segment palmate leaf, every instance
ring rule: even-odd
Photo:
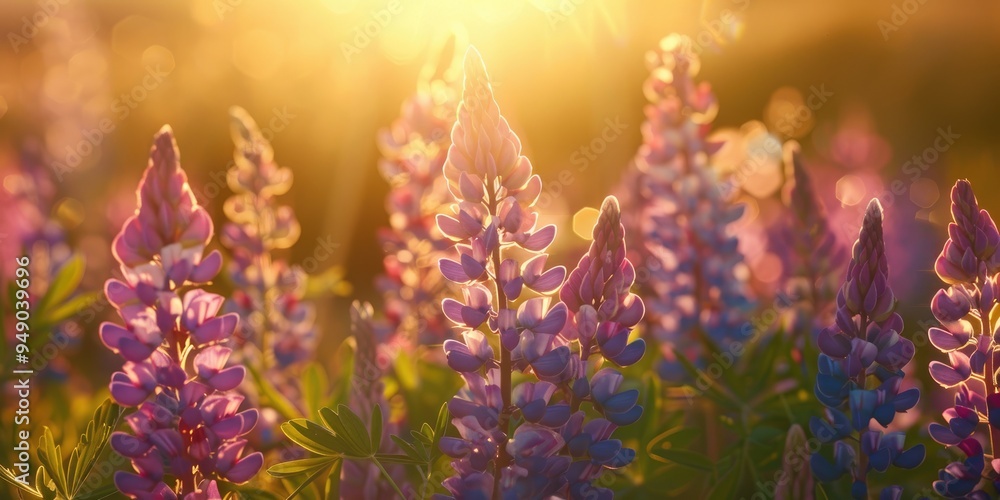
[[[281,424],[281,428],[284,434],[292,441],[303,448],[318,455],[331,457],[343,455],[348,444],[339,436],[334,434],[330,429],[306,419],[294,419]]]
[[[280,425],[281,429],[290,440],[321,457],[298,460],[273,466],[267,470],[272,476],[284,479],[308,473],[304,482],[298,485],[289,498],[302,492],[306,486],[312,483],[334,464],[338,464],[345,459],[370,462],[375,465],[399,496],[405,497],[382,463],[396,463],[422,466],[425,462],[405,454],[377,453],[382,444],[382,408],[378,405],[372,407],[370,423],[371,432],[357,414],[347,406],[339,405],[336,412],[329,408],[320,408],[319,413],[323,425],[303,418],[291,420]],[[325,496],[333,494],[328,480]]]
[[[26,493],[39,498],[43,496],[39,490],[28,485],[22,483],[16,479],[18,475],[15,471],[4,466],[0,466],[0,479]]]
[[[71,454],[66,471],[66,475],[71,492],[74,497],[78,494],[85,483],[88,476],[96,465],[98,460],[109,444],[109,438],[116,428],[124,412],[123,408],[114,403],[110,399],[106,399],[96,411],[92,420]]]
[[[321,457],[316,457],[289,461],[276,464],[266,470],[272,476],[278,478],[283,478],[303,474],[308,474],[320,469],[327,467],[340,458],[334,457],[323,456]]]
[[[429,462],[429,455],[426,448],[422,443],[412,444],[398,436],[392,434],[390,438],[403,452],[408,457],[415,463],[420,464],[425,464]]]
[[[99,491],[89,492],[85,495],[80,495],[80,491],[86,483],[88,477],[106,448],[111,434],[119,424],[123,409],[107,398],[95,412],[84,433],[79,439],[64,467],[61,446],[56,445],[51,430],[46,426],[38,444],[37,457],[40,465],[35,474],[35,488],[31,488],[14,480],[15,474],[9,469],[0,466],[0,477],[29,494],[46,499],[63,498],[73,499],[88,498],[101,498],[106,495],[98,496]]]
[[[290,500],[294,498],[326,472],[327,467],[321,467],[309,473],[308,477],[291,492],[287,498]],[[340,469],[339,465],[342,461],[342,459],[335,459],[334,462],[337,466],[336,469]]]
[[[359,417],[344,405],[340,405],[337,413],[329,408],[321,408],[320,415],[324,424],[335,433],[342,443],[341,447],[342,453],[354,458],[366,458],[374,455],[370,449],[371,443],[367,430]]]
[[[51,481],[42,480],[39,484],[52,484],[62,498],[76,498],[97,461],[107,446],[111,434],[117,426],[124,410],[107,398],[96,411],[93,418],[88,424],[86,430],[71,453],[65,468],[63,466],[60,446],[55,445],[51,430],[46,426],[39,443],[38,458],[40,463],[39,474],[47,474]],[[45,493],[43,489],[39,487],[40,492]]]
[[[54,500],[60,497],[58,493],[56,484],[46,470],[44,466],[40,466],[36,474],[36,489],[40,492],[43,499],[46,500]]]
[[[39,443],[37,454],[38,459],[42,466],[48,473],[55,485],[55,489],[63,496],[71,498],[70,490],[62,464],[61,447],[54,444],[54,440],[51,432],[49,428],[45,427]]]

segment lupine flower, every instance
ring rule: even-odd
[[[651,74],[643,88],[650,103],[645,109],[646,120],[642,127],[643,143],[625,180],[622,197],[629,202],[625,223],[635,261],[640,264],[641,286],[649,300],[647,320],[668,361],[675,359],[674,350],[693,358],[698,358],[700,344],[695,333],[701,330],[718,342],[734,337],[744,323],[746,313],[753,307],[745,282],[735,271],[743,265],[737,239],[729,232],[729,225],[742,216],[743,208],[728,202],[707,158],[721,146],[706,140],[717,109],[716,100],[707,82],[694,82],[700,63],[689,38],[673,34],[661,41],[659,49],[646,55]],[[664,375],[673,376],[679,365],[668,363],[662,366]]]
[[[384,386],[376,360],[377,352],[376,335],[371,304],[356,302],[352,303],[351,314],[352,330],[357,347],[350,389],[350,405],[364,422],[370,421],[373,407],[378,404],[383,410],[383,426],[382,447],[379,451],[387,453],[398,453],[388,436],[399,434],[399,422],[392,419],[388,403],[384,394]],[[395,495],[395,491],[383,477],[377,465],[371,462],[359,462],[347,460],[343,463],[340,484],[341,499],[389,498]],[[409,485],[405,483],[405,470],[399,465],[386,467],[396,484],[405,490]]]
[[[821,351],[815,394],[826,407],[827,421],[814,416],[809,424],[814,437],[825,443],[834,443],[834,462],[819,453],[813,453],[810,463],[814,475],[823,482],[836,480],[846,474],[852,477],[852,497],[860,499],[868,498],[868,473],[872,471],[885,472],[890,465],[907,469],[915,468],[922,462],[925,452],[923,444],[904,450],[904,434],[899,432],[884,433],[872,424],[872,419],[885,429],[897,414],[912,409],[920,396],[917,388],[900,392],[904,366],[913,358],[913,343],[899,335],[903,327],[902,318],[895,312],[896,302],[888,281],[888,263],[882,233],[882,207],[875,198],[868,206],[858,239],[854,245],[844,284],[837,297],[836,323],[819,334],[818,344]],[[896,486],[882,490],[882,498],[899,498],[901,491]],[[860,445],[857,449],[847,443],[849,438],[857,439]]]
[[[989,498],[988,494],[978,488],[985,458],[983,448],[975,438],[978,434],[989,444],[991,456],[1000,451],[1000,392],[997,388],[996,372],[997,366],[995,330],[997,325],[990,320],[990,313],[1000,299],[997,274],[1000,269],[1000,233],[988,212],[980,208],[968,180],[959,180],[951,191],[951,209],[953,221],[949,226],[949,238],[935,264],[937,275],[950,287],[937,291],[930,308],[942,327],[929,329],[928,338],[935,347],[948,355],[948,362],[932,361],[929,366],[931,377],[944,388],[955,389],[955,405],[942,413],[946,424],[930,423],[929,432],[936,441],[947,446],[957,445],[968,457],[964,463],[954,462],[940,472],[940,479],[934,483],[935,492],[950,498]],[[989,464],[995,486],[999,483],[1000,461],[995,460]]]
[[[800,425],[794,423],[787,433],[782,461],[784,476],[787,480],[782,483],[778,484],[774,496],[775,500],[790,500],[794,499],[813,500],[815,488],[813,477],[807,463],[802,460],[808,452],[809,446],[805,433]]]
[[[834,304],[838,284],[834,281],[848,259],[846,248],[842,247],[831,229],[822,205],[815,195],[811,179],[804,167],[797,145],[791,145],[788,152],[794,178],[794,183],[788,195],[788,205],[793,217],[793,222],[786,235],[793,248],[798,261],[794,276],[802,281],[802,293],[794,293],[793,296],[804,295],[804,303],[809,309],[810,316],[816,321],[828,321],[828,311]]]
[[[110,440],[113,450],[130,459],[136,474],[120,471],[114,476],[117,489],[133,498],[219,498],[215,480],[244,484],[258,472],[264,460],[259,452],[249,453],[245,436],[259,419],[257,409],[239,410],[244,397],[232,392],[242,381],[246,372],[242,366],[226,366],[232,351],[225,345],[238,325],[237,314],[217,315],[225,299],[195,287],[211,280],[222,267],[219,252],[204,253],[214,229],[206,210],[198,205],[179,162],[179,154],[170,128],[165,126],[155,137],[148,166],[138,187],[138,208],[114,240],[113,251],[126,281],[110,279],[104,291],[125,324],[103,323],[99,332],[104,345],[127,360],[122,369],[111,376],[110,393],[119,405],[137,408],[125,418],[132,432],[115,432]],[[175,479],[170,486],[164,481],[167,475]]]
[[[245,324],[244,328],[250,339],[259,349],[260,361],[264,369],[277,368],[269,377],[279,376],[285,368],[311,358],[316,344],[314,321],[315,312],[311,304],[302,300],[305,290],[305,275],[301,269],[273,256],[273,251],[290,248],[298,239],[300,227],[291,207],[277,204],[275,198],[287,192],[292,183],[292,173],[288,168],[280,167],[274,162],[272,148],[248,113],[239,107],[230,109],[233,139],[236,146],[234,165],[228,173],[228,181],[235,194],[225,203],[225,211],[230,221],[223,228],[220,239],[233,255],[229,273],[236,286],[233,301]]]
[[[604,360],[625,366],[638,360],[644,349],[643,341],[627,342],[631,328],[642,319],[642,301],[628,291],[636,275],[626,256],[618,203],[612,198],[605,202],[593,245],[561,292],[564,302],[552,304],[549,296],[563,285],[565,268],[545,269],[547,248],[556,235],[554,226],[536,228],[537,214],[534,205],[542,189],[540,178],[532,173],[528,159],[520,155],[520,142],[501,115],[480,56],[471,48],[466,55],[464,91],[452,137],[453,142],[443,169],[456,202],[453,215],[440,214],[436,222],[443,233],[457,242],[458,259],[441,259],[440,270],[447,279],[463,286],[463,300],[447,299],[441,304],[445,316],[461,329],[464,341],[448,339],[443,345],[449,367],[461,373],[467,385],[447,404],[460,437],[442,437],[440,449],[453,458],[454,475],[442,483],[456,498],[513,498],[610,496],[611,492],[590,484],[604,469],[628,465],[635,454],[610,437],[616,426],[630,424],[641,416],[637,390],[622,390],[624,377],[612,368],[597,369]],[[512,387],[511,371],[531,372],[539,381]],[[603,416],[586,422],[582,403],[590,404]],[[506,431],[515,409],[524,419],[508,437]],[[499,355],[481,330],[483,324],[498,338]],[[525,297],[528,288],[538,296]]]
[[[445,210],[452,199],[441,171],[452,139],[448,133],[454,120],[458,98],[457,48],[453,38],[444,48],[436,64],[427,64],[416,93],[403,103],[400,117],[388,128],[380,131],[378,144],[383,156],[379,163],[379,171],[391,187],[385,202],[391,227],[379,230],[379,240],[386,254],[384,261],[385,274],[377,278],[376,285],[382,293],[389,329],[402,344],[438,344],[450,336],[450,327],[439,306],[448,289],[448,283],[436,269],[436,262],[443,257],[454,257],[453,241],[441,234],[435,223],[435,216]]]

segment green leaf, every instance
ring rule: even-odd
[[[363,446],[359,445],[357,438],[351,438],[350,434],[338,413],[327,407],[319,409],[320,416],[323,422],[332,432],[337,438],[341,444],[341,450],[347,456],[356,458],[360,458],[366,456],[364,448],[370,445],[370,441],[368,435],[364,435]]]
[[[36,473],[36,487],[44,500],[56,500],[57,498],[61,498],[57,490],[57,486],[55,482],[47,472],[44,466],[40,466]]]
[[[379,404],[377,404],[373,407],[370,422],[370,428],[371,450],[377,453],[381,446],[382,438],[382,431],[383,425],[382,412]]]
[[[328,380],[325,372],[322,367],[318,363],[312,362],[307,365],[303,371],[302,376],[302,392],[307,412],[310,417],[314,416],[322,405],[322,401],[326,396],[329,390],[328,385]]]
[[[51,310],[47,310],[37,319],[39,329],[47,329],[64,321],[90,306],[99,300],[102,295],[101,291],[90,291],[92,292],[83,293],[71,298],[66,301],[52,305]]]
[[[276,464],[267,469],[268,474],[274,477],[281,478],[313,472],[317,469],[327,467],[340,458],[324,456],[289,461]]]
[[[426,462],[422,460],[412,458],[404,454],[377,454],[373,457],[378,461],[389,463],[393,463],[413,465],[426,465]]]
[[[36,497],[42,498],[42,493],[38,490],[20,482],[16,478],[18,473],[4,466],[0,466],[0,479],[19,489],[24,492]]]
[[[95,466],[99,458],[107,447],[111,435],[117,427],[121,417],[124,412],[122,408],[107,398],[95,412],[93,417],[71,454],[67,471],[71,496],[76,496],[84,485],[87,478]]]
[[[63,496],[70,497],[71,493],[68,487],[65,472],[62,465],[61,447],[54,444],[54,440],[50,428],[46,427],[43,430],[43,434],[39,441],[39,448],[37,452],[38,459],[42,466],[46,468],[55,484],[57,491]]]
[[[427,463],[427,461],[417,449],[414,445],[395,435],[390,435],[390,439],[410,458],[423,464]]]
[[[346,405],[338,405],[338,413],[344,426],[349,432],[348,437],[354,439],[356,436],[359,447],[367,453],[364,454],[370,456],[376,451],[371,449],[372,440],[369,435],[368,430],[359,416]]]
[[[714,472],[715,468],[713,462],[706,456],[693,451],[669,448],[671,449],[654,449],[651,453],[670,462],[686,466],[691,468],[708,472]]]
[[[374,464],[378,467],[381,472],[384,479],[392,486],[395,491],[402,499],[406,500],[407,499],[391,476],[378,459],[373,459]]]
[[[256,387],[260,390],[261,394],[264,398],[265,405],[273,408],[287,420],[291,420],[298,419],[303,417],[298,409],[268,381],[264,379],[262,375],[252,363],[243,364],[251,376]]]
[[[343,461],[341,460],[336,463],[328,476],[325,489],[326,489],[326,500],[339,500],[340,498],[339,488],[342,471]]]
[[[434,463],[437,459],[443,455],[439,445],[441,438],[446,436],[450,420],[450,413],[446,402],[440,406],[434,429],[433,440],[433,445],[431,446],[430,463]]]
[[[343,439],[333,433],[328,429],[307,419],[294,419],[281,424],[282,431],[289,439],[308,451],[325,456],[340,456],[345,452],[346,444]]]
[[[411,435],[416,439],[423,443],[429,445],[433,443],[435,434],[435,431],[428,423],[424,422],[422,424],[419,432],[411,430]]]
[[[39,303],[36,310],[40,313],[45,312],[49,306],[62,303],[66,299],[77,289],[83,277],[85,269],[85,263],[83,258],[79,255],[75,255],[67,260],[50,283],[45,295]]]
[[[287,500],[291,500],[295,497],[325,472],[325,468],[319,468],[312,473],[300,484],[291,492],[287,498]],[[339,458],[336,462],[340,462]]]

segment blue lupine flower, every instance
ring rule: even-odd
[[[882,208],[876,199],[868,207],[848,268],[846,280],[838,295],[835,325],[822,331],[817,340],[821,352],[815,390],[817,398],[827,407],[827,422],[814,416],[809,424],[814,436],[824,443],[834,442],[834,458],[832,462],[818,452],[812,455],[810,465],[816,478],[827,483],[849,474],[852,478],[852,497],[860,499],[868,497],[868,475],[870,471],[884,472],[890,465],[906,469],[916,468],[922,461],[926,452],[921,444],[904,451],[904,433],[884,434],[871,426],[873,421],[887,428],[897,413],[906,412],[916,405],[920,392],[914,388],[900,392],[904,367],[913,356],[913,344],[898,334],[902,329],[902,319],[895,311],[896,304],[888,280],[888,264],[882,236]],[[880,498],[898,498],[902,491],[897,486],[882,490]],[[855,437],[860,444],[857,450],[847,442]],[[870,377],[880,382],[876,388],[869,388]]]

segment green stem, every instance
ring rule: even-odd
[[[509,432],[509,424],[511,412],[512,388],[512,364],[510,352],[504,346],[501,338],[499,343],[500,357],[500,367],[502,406],[498,421],[498,427],[504,436],[498,444],[498,452],[494,469],[494,498],[501,499],[501,481],[502,471],[512,460],[506,450],[507,436]],[[498,304],[497,313],[509,307],[508,300],[504,291],[497,278],[500,270],[501,258],[500,245],[492,251],[491,258],[493,265]],[[495,180],[490,183],[488,203],[489,214],[497,214],[497,203]]]
[[[406,497],[392,478],[377,458],[372,457],[371,459],[379,469],[383,475],[399,496],[401,498],[406,499]]]

